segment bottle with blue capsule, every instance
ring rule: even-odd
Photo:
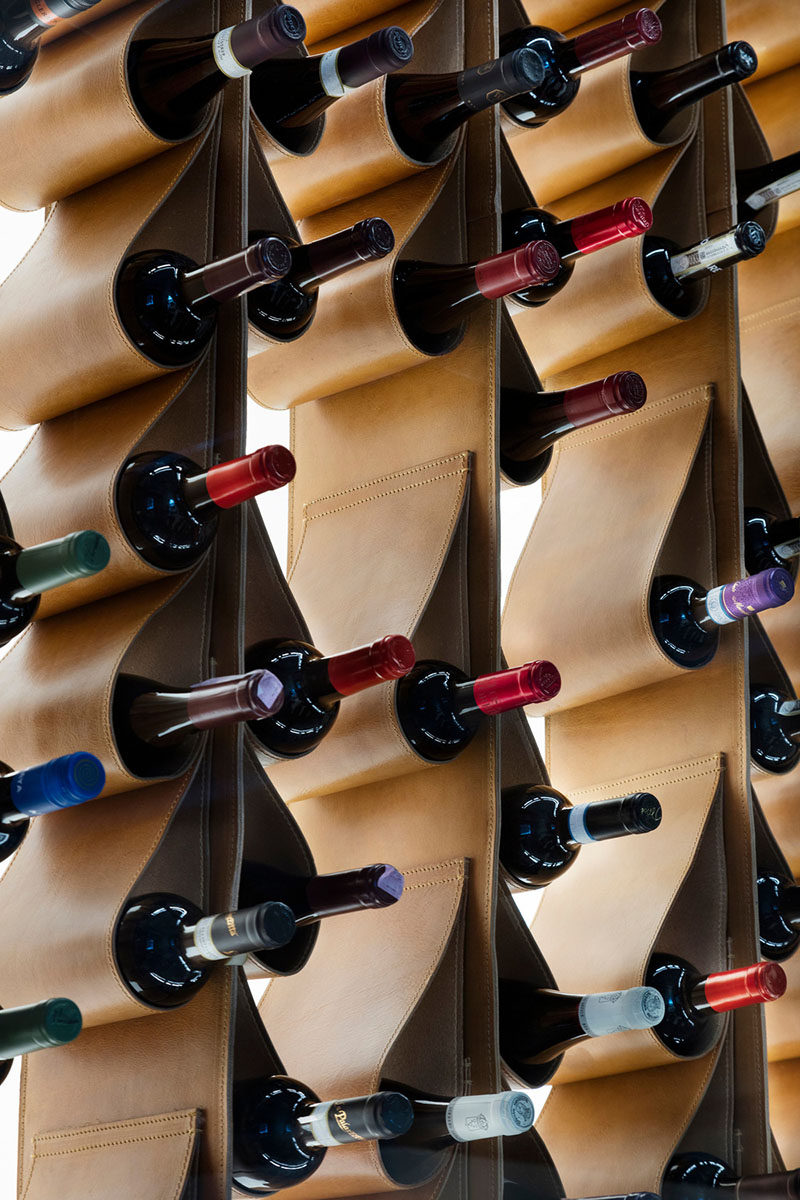
[[[757,881],[757,890],[760,950],[765,959],[781,961],[791,956],[800,944],[800,889],[794,880],[774,871],[760,871]]]
[[[105,772],[101,762],[91,753],[80,752],[62,756],[30,768],[0,776],[0,862],[11,856],[22,841],[29,828],[31,818],[81,804],[99,796],[105,785]]]
[[[565,796],[550,786],[536,785],[504,788],[501,798],[502,819],[500,845],[500,859],[502,866],[515,884],[525,888],[542,888],[562,875],[575,861],[581,846],[618,837],[652,832],[660,825],[662,812],[659,802],[651,793],[635,793],[619,798],[597,801],[573,806]]]

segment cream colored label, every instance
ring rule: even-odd
[[[773,201],[800,189],[800,171],[795,171],[762,189],[756,191],[747,197],[745,202],[753,211],[758,211]]]
[[[320,63],[320,79],[322,88],[327,95],[333,97],[340,97],[357,89],[349,87],[342,82],[338,69],[338,57],[341,49],[337,48],[323,54]]]
[[[672,271],[676,277],[684,279],[702,271],[719,270],[718,264],[738,255],[741,253],[736,241],[735,232],[731,231],[722,235],[702,242],[688,251],[672,256],[670,260]]]
[[[234,27],[229,27],[217,33],[212,44],[212,53],[219,70],[230,78],[241,78],[252,74],[251,69],[243,66],[234,55],[231,45],[231,40]]]
[[[727,611],[722,602],[722,596],[724,589],[724,585],[708,590],[706,597],[706,607],[709,615],[714,622],[718,625],[733,623],[735,619]]]
[[[785,542],[775,547],[775,552],[782,558],[787,560],[800,555],[800,537]]]
[[[592,836],[586,827],[585,820],[585,814],[589,805],[585,804],[581,804],[571,808],[568,819],[568,828],[571,841],[581,844],[587,844],[596,840]]]
[[[211,928],[215,917],[203,917],[196,924],[193,935],[193,942],[203,958],[211,961],[224,960],[227,956],[219,951],[213,941],[211,934]]]

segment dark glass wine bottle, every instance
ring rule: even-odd
[[[379,864],[322,875],[295,875],[265,864],[245,860],[242,866],[239,901],[246,906],[269,900],[279,900],[291,909],[299,928],[336,915],[391,906],[399,900],[403,891],[404,877],[397,869],[387,864]]]
[[[530,49],[513,50],[497,59],[462,71],[443,74],[405,73],[386,80],[386,109],[389,128],[400,149],[410,158],[420,162],[430,161],[440,155],[448,138],[454,134],[476,113],[484,111],[521,92],[526,92],[540,84],[544,76],[544,66],[538,54]]]
[[[750,686],[750,752],[753,763],[763,771],[776,774],[783,774],[793,769],[800,758],[800,705],[773,685],[755,683]]]
[[[494,1094],[458,1096],[454,1098],[426,1093],[401,1082],[382,1080],[383,1086],[408,1096],[413,1110],[413,1122],[408,1130],[394,1141],[389,1149],[390,1161],[407,1155],[445,1151],[455,1144],[498,1137],[507,1137],[519,1135],[531,1129],[535,1118],[534,1106],[529,1096],[524,1091],[505,1091]]]
[[[280,709],[284,695],[280,680],[268,670],[252,670],[242,675],[207,679],[188,688],[170,687],[147,678],[124,674],[117,677],[112,704],[112,722],[117,745],[129,770],[140,775],[172,774],[188,764],[198,747],[198,737],[201,731],[218,726],[268,717]]]
[[[49,28],[94,6],[100,0],[6,0],[0,19],[0,96],[12,93],[24,84],[30,76],[38,56],[40,38]]]
[[[782,567],[789,560],[800,555],[800,518],[779,519],[759,508],[746,507],[744,511],[744,530],[745,564],[749,573],[754,574],[772,567]]]
[[[634,107],[639,121],[646,135],[655,141],[659,138],[671,120],[679,113],[725,87],[748,78],[756,71],[758,64],[756,53],[749,43],[736,40],[702,57],[669,69],[651,72],[631,71],[631,87]]]
[[[786,878],[774,872],[762,871],[758,874],[757,887],[760,950],[763,957],[775,961],[781,961],[791,956],[800,944],[800,889],[793,879]]]
[[[632,1030],[656,1027],[664,1016],[664,1003],[658,991],[650,986],[586,995],[563,993],[553,989],[539,988],[518,980],[499,979],[500,1054],[512,1069],[549,1063],[570,1048],[590,1038]]]
[[[128,541],[148,563],[162,570],[183,570],[194,565],[211,545],[217,532],[220,513],[258,495],[287,485],[294,477],[296,466],[292,452],[280,445],[271,445],[234,460],[218,464],[206,470],[185,456],[169,451],[146,452],[129,459],[118,476],[116,498],[117,515]]]
[[[246,651],[245,662],[249,670],[267,668],[283,685],[284,695],[283,707],[274,715],[252,721],[250,727],[267,755],[276,759],[300,757],[312,751],[328,733],[336,720],[342,698],[389,680],[400,678],[414,666],[414,651],[408,639],[400,635],[390,635],[364,646],[328,657],[308,643],[286,639],[272,639],[255,644]]]
[[[800,1171],[796,1170],[759,1176],[737,1176],[726,1162],[710,1154],[695,1151],[679,1153],[673,1156],[666,1170],[662,1184],[662,1200],[714,1200],[720,1193],[744,1200],[800,1200]]]
[[[212,337],[216,327],[216,317],[220,305],[266,283],[279,279],[291,269],[290,248],[278,237],[268,237],[229,257],[200,266],[185,255],[169,250],[153,250],[138,252],[125,261],[117,278],[116,295],[118,312],[128,337],[144,354],[163,367],[185,366],[197,359]]]
[[[649,205],[639,197],[629,197],[605,208],[566,220],[559,220],[554,214],[532,206],[502,214],[502,238],[504,251],[538,239],[544,239],[554,244],[562,263],[556,275],[538,286],[514,292],[511,296],[516,303],[532,307],[542,305],[563,289],[571,277],[575,264],[581,257],[631,237],[640,236],[652,227],[653,217]]]
[[[306,1085],[285,1076],[276,1075],[235,1084],[233,1098],[233,1181],[237,1189],[247,1194],[266,1195],[304,1181],[319,1168],[328,1148],[355,1142],[392,1139],[406,1132],[414,1119],[410,1101],[398,1092],[384,1091],[368,1096],[322,1102]]]
[[[120,974],[129,988],[136,996],[155,1007],[168,1008],[184,1004],[204,985],[216,963],[235,964],[252,952],[285,946],[294,935],[296,926],[290,908],[279,902],[269,902],[227,913],[206,916],[198,906],[183,897],[168,893],[151,893],[136,898],[127,905],[120,918],[115,933],[115,955]]]
[[[368,218],[347,229],[306,244],[289,242],[292,256],[292,268],[282,279],[254,290],[248,294],[248,318],[252,325],[266,335],[282,340],[291,340],[305,331],[316,313],[319,285],[367,262],[382,259],[394,249],[394,235],[390,225],[380,218]],[[251,240],[265,236],[263,232],[250,232]]]
[[[165,140],[176,140],[190,136],[202,123],[209,104],[231,80],[249,76],[255,67],[301,43],[306,35],[305,23],[298,9],[285,5],[279,5],[267,13],[210,35],[192,38],[138,39],[131,44],[128,63],[128,76],[133,99],[140,113],[154,133]]]
[[[784,993],[787,981],[782,967],[776,962],[760,962],[750,966],[703,976],[693,965],[676,955],[656,953],[651,956],[645,982],[660,993],[665,1003],[665,1014],[655,1031],[662,1042],[673,1053],[682,1057],[694,1057],[709,1051],[719,1038],[722,1027],[722,1013],[738,1008],[776,1000]]]
[[[471,313],[478,310],[486,299],[499,299],[523,288],[537,286],[556,276],[562,264],[555,248],[548,241],[536,241],[473,263],[446,265],[403,259],[396,264],[394,276],[395,303],[406,335],[423,351],[430,354],[441,354],[453,348],[463,332],[463,323]]]
[[[28,829],[31,818],[83,803],[99,796],[105,785],[105,772],[101,762],[91,753],[80,752],[61,756],[30,768],[0,776],[0,862],[9,857],[22,841]]]
[[[504,788],[501,798],[501,819],[500,860],[503,867],[516,884],[526,888],[541,888],[562,875],[575,860],[582,845],[624,836],[652,832],[660,824],[662,812],[658,799],[650,793],[635,793],[623,797],[573,806],[563,794],[544,784]]]
[[[67,998],[54,998],[45,1001],[28,1005],[0,1010],[0,1084],[6,1078],[11,1068],[14,1057],[42,1049],[56,1047],[73,1041],[80,1034],[82,1027],[82,1015],[77,1005]]]
[[[502,387],[500,397],[499,436],[501,469],[513,477],[521,464],[526,464],[527,481],[531,482],[546,469],[549,461],[548,450],[561,438],[573,430],[619,415],[636,411],[645,403],[647,393],[644,380],[636,372],[622,371],[602,379],[556,392],[530,392]],[[537,461],[541,469],[537,474]]]
[[[449,762],[465,749],[475,736],[485,717],[528,705],[548,701],[559,693],[561,682],[558,671],[551,662],[540,660],[470,679],[466,673],[452,664],[435,660],[423,660],[397,685],[396,706],[400,726],[408,742],[423,759],[434,762]]]
[[[645,277],[652,294],[669,312],[678,317],[689,317],[696,306],[697,298],[693,293],[693,284],[761,253],[766,248],[766,237],[761,226],[753,221],[747,221],[726,232],[706,239],[688,249],[682,249],[670,240],[649,234],[643,238],[643,264]]]
[[[373,32],[366,38],[312,57],[273,60],[253,72],[250,85],[251,106],[257,118],[278,141],[283,141],[287,132],[305,127],[322,115],[335,101],[362,86],[405,66],[413,58],[413,43],[408,34],[396,25]]]
[[[680,576],[667,575],[654,578],[649,604],[652,629],[662,649],[673,662],[687,668],[703,667],[714,657],[719,643],[719,627],[788,602],[794,594],[794,585],[791,575],[783,568],[772,568],[741,580],[704,591],[699,584]]]
[[[81,578],[89,577],[103,570],[109,564],[110,548],[105,538],[95,531],[87,530],[70,534],[54,540],[24,549],[10,537],[0,537],[0,645],[4,645],[24,630],[33,619],[38,609],[42,593]]]
[[[736,170],[736,180],[738,211],[738,220],[743,221],[751,219],[769,204],[800,189],[800,151],[795,151],[777,160],[752,168]]]
[[[544,74],[540,83],[525,93],[504,102],[504,110],[516,123],[529,127],[538,127],[566,110],[578,94],[582,73],[612,60],[632,54],[635,50],[655,44],[661,40],[662,30],[658,16],[651,9],[643,8],[570,39],[547,27],[533,25],[520,27],[501,35],[500,48],[503,53],[525,46],[536,51],[544,63]]]

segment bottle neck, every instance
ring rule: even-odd
[[[620,19],[600,26],[574,38],[554,43],[557,59],[562,69],[575,77],[604,63],[632,54],[636,49],[658,43],[662,34],[661,23],[656,13],[648,9],[641,9]]]
[[[791,518],[782,520],[777,520],[767,523],[767,534],[770,546],[778,556],[785,560],[789,560],[800,555],[800,518]]]
[[[384,1091],[373,1095],[323,1102],[308,1102],[297,1121],[305,1145],[310,1148],[331,1147],[357,1142],[392,1139],[408,1131],[413,1120],[413,1110],[408,1098],[398,1092]]]
[[[267,237],[224,259],[209,263],[195,269],[182,271],[179,276],[182,295],[186,305],[197,311],[212,310],[219,304],[242,295],[255,288],[282,278],[291,267],[291,254],[285,243],[277,237]]]
[[[524,394],[501,394],[500,447],[504,456],[514,461],[527,461],[541,454],[564,435],[577,428],[590,425],[611,417],[636,410],[645,403],[646,388],[641,376],[633,372],[621,372],[605,378],[559,392]]]
[[[670,255],[670,269],[674,278],[682,283],[698,281],[760,253],[766,243],[763,232],[758,225],[754,227],[760,232],[751,237],[749,227],[754,226],[754,221],[745,223],[721,234],[706,239],[689,248]]]
[[[322,703],[332,703],[386,681],[400,678],[409,672],[414,664],[414,653],[410,641],[401,635],[388,635],[369,644],[333,656],[307,659],[302,666],[304,694]]]
[[[20,548],[13,559],[13,577],[5,597],[12,602],[24,602],[40,594],[78,579],[92,576],[105,568],[110,558],[110,549],[106,540],[101,534],[87,530],[24,549]]]
[[[196,514],[233,507],[268,491],[286,486],[293,479],[296,468],[294,457],[288,449],[279,444],[262,448],[240,458],[216,465],[208,470],[182,479],[181,490],[186,507]]]
[[[738,171],[736,175],[737,193],[739,204],[744,205],[752,213],[758,213],[769,204],[800,189],[800,150],[762,166]]]
[[[200,918],[195,925],[184,925],[182,937],[184,954],[192,961],[210,963],[285,946],[294,935],[296,924],[290,909],[280,902],[268,902],[257,906]]]
[[[0,1060],[5,1060],[41,1049],[65,1044],[75,1039],[81,1031],[82,1021],[80,1010],[70,999],[55,998],[43,1002],[0,1010]]]
[[[723,1012],[767,1002],[777,999],[785,992],[787,980],[783,968],[776,962],[763,961],[748,967],[733,969],[697,978],[689,990],[689,999],[692,1006],[698,1012],[710,1011]]]
[[[328,917],[370,909],[387,907],[399,900],[403,889],[403,876],[394,868],[386,864],[377,864],[354,870],[314,876],[307,880],[304,890],[305,910],[296,914],[298,926],[310,925]]]
[[[530,704],[545,702],[557,695],[560,688],[560,677],[553,663],[541,660],[515,668],[510,668],[480,676],[474,680],[452,681],[452,710],[461,717],[479,712],[485,715],[494,715]]]
[[[12,0],[4,6],[2,22],[4,37],[23,49],[34,49],[45,31],[66,19],[73,17],[79,12],[92,7],[98,0],[25,0]]]
[[[140,740],[153,745],[169,745],[180,741],[187,733],[239,722],[261,719],[278,710],[283,700],[283,690],[278,680],[268,671],[253,671],[241,676],[213,678],[198,684],[188,690],[159,689],[138,694],[129,707],[128,722],[133,732]]]
[[[661,807],[656,797],[649,793],[636,793],[624,797],[565,807],[559,815],[563,837],[571,847],[624,836],[650,832],[657,828],[661,819]]]
[[[379,222],[389,233],[385,240],[386,249],[379,245],[376,252],[363,228],[369,222],[365,222],[310,243],[302,244],[292,248],[292,266],[288,279],[297,287],[306,292],[313,292],[324,282],[343,274],[363,262],[381,258],[393,248],[394,240],[389,227],[385,222]]]
[[[750,51],[753,66],[748,70],[747,55],[733,53],[726,46],[700,58],[667,70],[641,76],[646,82],[644,93],[648,107],[656,117],[660,130],[674,116],[722,88],[747,77],[756,67],[755,55]]]

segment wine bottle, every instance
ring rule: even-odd
[[[413,57],[413,43],[408,34],[396,25],[373,32],[366,38],[312,57],[275,60],[260,67],[253,74],[250,85],[251,106],[257,118],[278,141],[283,141],[286,132],[305,127],[322,115],[335,101],[370,82],[397,70],[407,64]]]
[[[67,998],[54,998],[42,1002],[0,1010],[0,1084],[7,1077],[15,1056],[66,1044],[77,1038],[82,1028],[82,1015],[77,1005]]]
[[[145,452],[127,460],[117,480],[116,503],[117,514],[128,541],[149,564],[163,570],[183,570],[194,565],[211,545],[217,532],[220,513],[258,495],[287,485],[294,477],[296,466],[292,452],[280,445],[269,445],[237,459],[217,464],[206,471],[186,456],[168,451]]]
[[[533,1125],[535,1117],[534,1106],[529,1096],[524,1091],[505,1091],[495,1094],[457,1096],[453,1098],[431,1094],[411,1087],[404,1083],[383,1080],[383,1086],[400,1092],[409,1098],[413,1112],[413,1122],[407,1132],[395,1139],[390,1149],[392,1158],[423,1152],[438,1152],[446,1150],[457,1144],[496,1137],[509,1137],[527,1132]]]
[[[791,575],[783,568],[772,568],[741,580],[704,591],[700,585],[682,576],[668,575],[656,577],[651,588],[649,606],[652,629],[662,649],[673,662],[687,668],[699,668],[710,662],[717,650],[719,639],[719,627],[788,602],[794,594],[794,585]]]
[[[396,307],[406,334],[420,349],[429,354],[438,354],[451,350],[460,337],[465,319],[480,308],[485,299],[497,299],[524,288],[538,285],[554,277],[560,269],[561,261],[556,250],[549,242],[539,240],[473,263],[446,265],[403,259],[396,264],[394,276],[394,294]]]
[[[514,292],[512,297],[517,303],[531,307],[542,305],[563,289],[571,277],[576,263],[581,257],[631,237],[640,236],[652,227],[653,216],[648,204],[639,197],[629,197],[605,208],[566,220],[559,220],[554,214],[532,206],[502,214],[502,235],[503,249],[508,250],[538,239],[545,239],[555,246],[561,261],[560,269],[554,277],[536,286]]]
[[[227,913],[206,916],[197,905],[180,896],[168,893],[151,893],[135,898],[124,908],[115,932],[115,955],[120,974],[133,994],[156,1008],[172,1008],[187,1002],[207,980],[215,964],[219,962],[235,965],[243,961],[242,957],[254,952],[286,945],[295,933],[295,922],[290,909],[280,902],[269,902]]]
[[[537,459],[544,471],[549,460],[545,458],[547,451],[561,438],[573,430],[619,415],[636,411],[645,403],[647,393],[644,380],[636,372],[622,371],[593,382],[554,392],[530,392],[502,387],[500,401],[499,434],[501,468],[513,476],[516,463],[530,464],[527,472],[534,476]]]
[[[581,846],[612,838],[651,832],[660,825],[662,811],[659,802],[651,793],[634,793],[623,797],[573,806],[563,794],[545,785],[523,785],[503,789],[501,797],[501,814],[500,860],[503,867],[516,884],[526,888],[543,887],[562,875],[575,861]]]
[[[30,76],[38,56],[40,38],[49,28],[94,6],[100,0],[6,0],[0,20],[0,96],[12,93],[24,84]]]
[[[684,1152],[674,1155],[667,1167],[662,1184],[662,1200],[714,1200],[720,1190],[740,1200],[769,1200],[773,1197],[782,1197],[786,1200],[800,1200],[800,1171],[796,1170],[759,1176],[737,1177],[728,1164],[715,1156],[704,1152]]]
[[[744,41],[734,41],[702,57],[669,69],[651,72],[632,71],[630,80],[634,108],[640,124],[648,137],[657,141],[671,120],[679,113],[725,87],[748,78],[756,71],[758,64],[757,56],[752,46]]]
[[[285,692],[282,709],[263,718],[251,721],[250,727],[266,754],[275,759],[300,757],[312,751],[328,733],[336,720],[342,698],[406,674],[414,664],[413,648],[407,638],[400,635],[389,635],[364,646],[328,657],[308,643],[286,639],[271,639],[255,644],[246,651],[245,663],[248,670],[267,668],[282,684]]]
[[[769,204],[800,189],[800,151],[796,151],[776,160],[754,168],[741,169],[736,172],[736,183],[739,220],[744,221],[750,219]]]
[[[335,915],[388,907],[401,899],[405,879],[397,869],[387,864],[378,864],[322,875],[295,875],[265,864],[244,860],[242,867],[239,900],[245,906],[269,900],[281,901],[291,909],[298,927],[308,926]]]
[[[780,519],[761,509],[747,506],[744,511],[744,530],[745,564],[749,573],[753,574],[771,567],[784,567],[787,561],[800,555],[800,518]]]
[[[446,141],[477,113],[484,111],[513,96],[537,87],[544,79],[544,63],[535,51],[524,48],[505,53],[501,57],[463,71],[440,74],[404,73],[386,80],[386,109],[389,128],[396,142],[405,155],[419,162],[427,162],[441,155]]]
[[[212,678],[185,688],[167,686],[145,677],[123,674],[117,677],[112,704],[112,723],[117,744],[128,769],[139,775],[172,774],[188,763],[196,750],[200,731],[217,726],[267,717],[280,709],[284,696],[281,681],[268,670],[252,670],[243,675]]]
[[[263,15],[224,29],[215,34],[193,38],[137,39],[131,44],[128,63],[128,77],[133,98],[139,112],[154,133],[165,140],[176,140],[190,136],[202,123],[209,104],[231,80],[249,76],[255,67],[301,43],[306,35],[305,21],[296,8],[281,4]]]
[[[800,706],[797,701],[788,697],[773,685],[754,683],[750,689],[750,754],[755,765],[766,772],[781,774],[793,770],[800,757]]]
[[[655,297],[669,312],[678,317],[688,317],[696,306],[697,298],[692,289],[694,284],[718,272],[761,253],[766,248],[766,237],[762,227],[754,221],[747,221],[726,232],[706,239],[688,249],[682,249],[670,240],[649,234],[643,238],[643,267],[648,286]]]
[[[423,759],[435,762],[450,761],[463,751],[473,739],[485,717],[527,705],[548,701],[559,693],[561,682],[558,671],[551,662],[540,660],[470,679],[460,668],[442,661],[424,659],[397,685],[396,706],[400,726],[408,742]]]
[[[637,987],[611,992],[582,995],[535,987],[519,980],[499,979],[500,1054],[513,1068],[550,1063],[571,1047],[591,1038],[626,1031],[656,1027],[664,1017],[665,1007],[660,993],[651,986]]]
[[[570,39],[547,27],[535,25],[519,27],[502,35],[500,41],[501,52],[505,53],[524,46],[536,51],[544,63],[544,73],[541,82],[527,92],[504,102],[504,110],[516,123],[529,127],[537,127],[566,110],[578,94],[582,73],[610,61],[632,54],[635,50],[658,43],[662,34],[661,22],[655,12],[645,7]]]
[[[105,537],[94,531],[86,530],[23,549],[18,543],[9,537],[0,536],[0,645],[4,645],[24,630],[33,619],[38,609],[42,593],[76,580],[97,574],[107,566],[110,558],[110,549]]]
[[[316,313],[319,285],[366,262],[382,259],[394,249],[394,235],[390,225],[380,218],[368,218],[349,228],[307,244],[289,243],[292,256],[292,268],[282,279],[254,290],[248,294],[248,318],[252,325],[268,336],[282,340],[291,340],[305,331]],[[265,236],[263,232],[250,232],[251,240]]]
[[[793,954],[800,943],[800,889],[792,879],[788,879],[774,872],[760,871],[757,880],[760,952],[764,958],[776,961],[784,960]]]
[[[242,295],[251,289],[280,278],[291,269],[291,253],[286,243],[276,237],[267,237],[226,258],[201,266],[186,256],[170,250],[153,250],[138,252],[125,260],[118,277],[116,289],[117,310],[128,337],[143,353],[163,367],[188,365],[199,357],[215,332],[217,311],[223,302]]]
[[[238,1083],[233,1089],[233,1181],[236,1187],[249,1194],[265,1195],[306,1180],[319,1168],[328,1148],[355,1142],[391,1139],[407,1132],[414,1118],[410,1101],[398,1092],[384,1091],[368,1096],[322,1102],[310,1088],[292,1078],[277,1075]]]
[[[86,802],[99,796],[105,785],[105,772],[101,762],[92,754],[79,752],[62,756],[23,770],[0,776],[0,861],[5,860],[15,851],[27,832],[31,817],[45,814]]]
[[[704,976],[686,960],[672,954],[654,953],[649,961],[645,983],[660,992],[667,1011],[654,1032],[669,1050],[682,1057],[694,1057],[709,1051],[719,1037],[722,1027],[722,1013],[738,1008],[776,1000],[785,992],[787,980],[782,967],[777,962],[760,962],[751,966],[729,970]]]

